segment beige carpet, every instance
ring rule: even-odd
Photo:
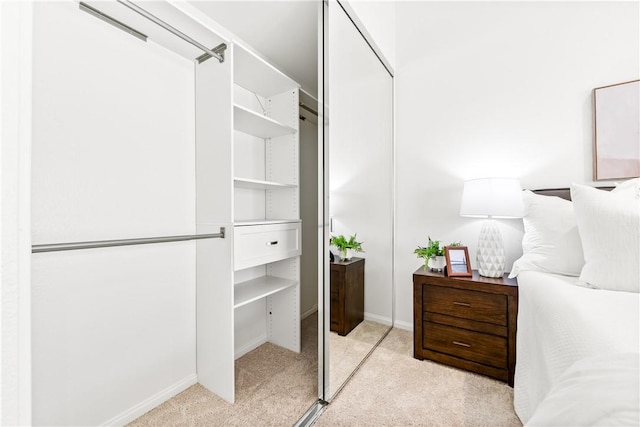
[[[513,390],[504,383],[428,361],[419,361],[413,358],[413,337],[411,332],[393,329],[316,422],[317,426],[521,426],[513,410]],[[315,400],[317,395],[317,316],[312,316],[302,321],[302,354],[297,354],[270,344],[264,345],[236,361],[236,405],[228,404],[199,385],[194,386],[132,422],[129,426],[292,426]]]
[[[345,336],[341,336],[334,332],[330,332],[329,356],[330,374],[330,389],[329,393],[331,397],[347,379],[362,361],[389,328],[389,326],[367,320],[364,320],[349,333]]]
[[[207,390],[199,384],[193,386],[132,422],[128,425],[134,427],[151,426],[155,427],[164,426],[292,426],[317,399],[317,384],[318,380],[317,367],[318,352],[317,347],[317,315],[312,315],[302,321],[301,340],[301,353],[298,354],[274,345],[267,343],[238,359],[235,364],[236,392],[236,404],[230,404]]]
[[[330,426],[521,426],[520,422],[513,410],[513,389],[504,383],[428,361],[420,361],[413,358],[413,334],[407,331],[394,328],[316,422],[317,427]]]

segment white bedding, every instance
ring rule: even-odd
[[[540,404],[527,424],[529,426],[640,426],[640,361],[638,353],[621,353],[617,354],[593,357],[580,360],[567,369],[560,377],[547,396]]]
[[[533,271],[524,271],[518,275],[519,297],[516,368],[514,391],[514,404],[516,412],[524,424],[528,423],[538,406],[569,367],[581,359],[620,353],[640,353],[640,294],[593,289],[577,286],[577,278],[568,277]]]

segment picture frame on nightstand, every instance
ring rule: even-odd
[[[446,268],[447,276],[456,277],[470,277],[473,275],[467,246],[446,246],[445,249]]]

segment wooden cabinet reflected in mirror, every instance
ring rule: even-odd
[[[349,333],[364,320],[364,289],[365,277],[364,272],[365,260],[362,258],[354,258],[344,261],[332,262],[330,268],[330,330],[341,336],[345,336]]]

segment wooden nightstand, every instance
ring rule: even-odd
[[[364,318],[364,271],[365,259],[353,257],[349,261],[333,263],[330,264],[330,290],[331,294],[330,311],[330,330],[336,332],[340,335],[345,336],[358,325]]]
[[[420,267],[413,275],[414,287],[414,357],[421,360],[427,359],[492,377],[504,381],[513,386],[515,367],[515,353],[518,300],[517,280],[505,277],[496,279],[479,276],[477,271],[473,270],[473,277],[447,277],[440,273],[426,271]]]

